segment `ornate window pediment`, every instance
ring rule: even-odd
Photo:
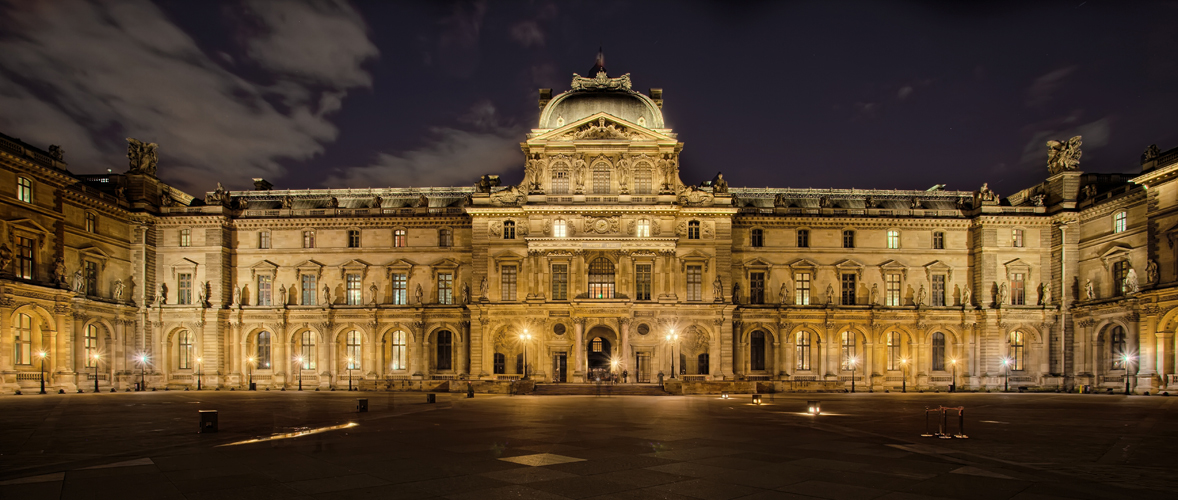
[[[353,259],[344,263],[339,266],[340,272],[340,279],[345,279],[347,274],[353,274],[360,273],[362,280],[366,279],[367,272],[370,264],[360,259]]]
[[[926,279],[931,281],[933,275],[946,275],[947,279],[951,281],[952,279],[953,267],[939,260],[936,260],[924,266],[926,273]]]
[[[258,274],[275,276],[279,266],[276,264],[267,260],[263,260],[249,267],[251,274],[251,281],[255,279]]]
[[[709,263],[712,257],[712,256],[698,250],[694,250],[679,257],[681,265],[681,271],[685,271],[688,264],[695,265],[702,265],[704,273],[708,272]]]
[[[1131,249],[1126,245],[1115,245],[1100,255],[1100,257],[1102,264],[1106,271],[1108,271],[1112,263],[1122,260],[1127,260]]]
[[[110,255],[98,247],[91,246],[79,249],[80,258],[85,259],[89,259],[97,261],[101,263],[101,270],[105,270]]]
[[[324,265],[312,259],[303,262],[295,266],[299,275],[310,274],[314,274],[316,277],[316,282],[321,281],[322,272]]]
[[[748,261],[743,264],[746,270],[767,270],[774,266],[767,261],[763,259],[758,257]]]
[[[499,273],[501,264],[514,264],[518,265],[523,259],[525,257],[510,250],[506,250],[493,255],[492,258],[495,263],[495,271]]]
[[[886,275],[899,273],[905,281],[907,278],[908,267],[893,259],[889,259],[879,265],[882,277],[886,280]]]
[[[793,270],[813,270],[818,269],[819,265],[813,261],[804,258],[800,258],[787,265]]]
[[[1031,265],[1022,260],[1017,258],[1013,260],[1005,263],[1004,266],[1006,269],[1006,279],[1009,280],[1013,279],[1013,275],[1017,273],[1022,273],[1029,282]]]
[[[847,273],[855,273],[857,281],[862,281],[862,273],[864,266],[860,263],[852,259],[845,259],[835,264],[834,266],[837,274],[841,275]]]
[[[174,280],[178,272],[186,272],[191,273],[195,278],[196,271],[199,265],[197,262],[187,258],[182,258],[169,265],[172,277]]]
[[[11,242],[14,238],[14,232],[22,232],[26,234],[34,235],[39,249],[43,250],[48,236],[54,233],[32,219],[24,218],[5,221],[8,231],[8,238]]]

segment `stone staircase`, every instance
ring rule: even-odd
[[[535,389],[531,395],[560,395],[625,396],[664,396],[669,395],[658,384],[623,384],[613,385],[603,384],[599,387],[595,384],[560,383],[562,384],[536,384]]]

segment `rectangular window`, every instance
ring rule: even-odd
[[[257,277],[257,305],[262,306],[267,306],[272,305],[272,300],[273,292],[272,285],[273,277],[269,275],[261,275]]]
[[[636,232],[636,237],[650,237],[651,231],[650,221],[645,219],[637,221]]]
[[[407,233],[405,229],[395,229],[393,232],[393,247],[405,247],[406,245]]]
[[[347,290],[346,301],[347,305],[362,305],[361,274],[346,274],[346,292]]]
[[[855,248],[855,232],[852,230],[843,230],[843,248]]]
[[[25,314],[16,314],[16,327],[14,352],[15,364],[19,364],[28,365],[32,363],[31,341],[32,337],[32,317]]]
[[[887,249],[900,249],[900,234],[898,230],[888,230],[886,238],[887,240]]]
[[[261,249],[271,249],[271,235],[270,231],[259,231],[258,248]]]
[[[33,203],[33,192],[32,181],[25,177],[18,177],[17,188],[17,196],[18,200],[28,203]]]
[[[939,231],[933,233],[933,249],[945,249],[944,238],[944,233]]]
[[[315,248],[315,232],[310,230],[303,232],[303,248]]]
[[[592,175],[592,185],[594,194],[608,194],[610,191],[610,171],[599,166],[594,168]]]
[[[1114,232],[1117,233],[1124,232],[1127,228],[1127,211],[1120,211],[1115,214],[1114,219]]]
[[[764,247],[764,238],[763,229],[752,229],[750,236],[750,245],[753,247]]]
[[[635,264],[636,284],[636,300],[646,301],[651,300],[652,290],[652,264]]]
[[[312,305],[316,305],[316,276],[309,274],[301,274],[301,304],[307,306]]]
[[[97,233],[96,228],[97,218],[95,214],[87,212],[85,215],[85,230],[90,233]]]
[[[513,265],[509,266],[501,266],[501,300],[508,301],[512,301],[516,300],[517,274],[517,267]]]
[[[1022,229],[1012,229],[1012,247],[1019,248],[1024,247],[1024,233]]]
[[[795,289],[795,305],[810,305],[811,279],[811,274],[808,272],[802,272],[800,273],[794,273]]]
[[[799,229],[797,232],[797,247],[802,248],[808,248],[810,245],[810,231],[806,229]]]
[[[566,170],[558,170],[553,172],[552,177],[552,183],[550,191],[553,194],[568,194],[569,190],[569,172]]]
[[[84,261],[84,275],[85,295],[95,296],[98,295],[98,264],[92,261]]]
[[[503,238],[507,240],[515,239],[515,223],[512,221],[505,221],[503,224]]]
[[[407,294],[408,286],[407,273],[392,273],[392,292],[391,303],[395,305],[407,305]]]
[[[799,332],[796,344],[796,350],[795,354],[797,370],[807,371],[811,369],[811,341],[809,332]]]
[[[347,234],[348,240],[348,248],[361,248],[361,232],[358,230],[348,230]]]
[[[453,275],[449,273],[440,273],[438,276],[438,303],[441,304],[448,305],[453,304]]]
[[[752,304],[764,304],[765,273],[761,272],[754,272],[750,273],[749,284],[749,302]]]
[[[551,268],[552,272],[551,281],[552,281],[551,290],[553,300],[567,300],[568,286],[568,264],[553,264]]]
[[[1021,273],[1013,273],[1011,283],[1011,305],[1025,305],[1025,274]]]
[[[1122,261],[1114,262],[1113,269],[1113,296],[1123,296],[1126,292],[1126,280],[1128,275],[1129,265],[1128,261]]]
[[[696,265],[690,265],[686,267],[686,300],[691,301],[702,301],[702,266]]]
[[[452,231],[449,229],[441,229],[439,232],[439,247],[446,248],[453,246],[453,240]]]
[[[932,278],[932,288],[930,301],[932,306],[946,306],[946,275],[934,275]]]
[[[562,220],[556,220],[553,224],[553,237],[563,238],[567,236],[567,225],[566,221]]]
[[[886,275],[886,305],[892,307],[902,306],[901,283],[901,274],[897,273],[890,273]]]
[[[191,229],[181,229],[179,237],[179,247],[187,247],[191,246]]]
[[[700,239],[700,221],[689,221],[687,231],[687,236],[689,240],[696,240]]]
[[[177,275],[177,304],[186,305],[192,304],[193,298],[193,276],[189,273],[181,273]]]
[[[34,256],[34,239],[17,236],[16,239],[16,266],[14,270],[18,278],[30,280],[34,279],[34,271],[35,267]]]
[[[634,177],[634,188],[635,194],[651,194],[653,185],[652,180],[652,169],[644,168],[642,169],[636,169]]]
[[[852,273],[846,273],[841,275],[841,287],[842,305],[852,305],[856,304],[856,298],[855,294],[856,290],[856,275]]]

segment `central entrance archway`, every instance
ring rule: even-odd
[[[586,382],[606,381],[614,370],[617,353],[617,337],[613,330],[604,326],[595,326],[589,330],[585,337],[585,348],[587,369]]]

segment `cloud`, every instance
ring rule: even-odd
[[[104,3],[68,2],[34,2],[11,4],[0,9],[10,35],[0,41],[0,128],[42,148],[51,143],[63,145],[74,172],[125,171],[125,136],[160,143],[160,176],[186,189],[206,189],[217,179],[231,186],[247,186],[249,177],[282,176],[281,160],[303,160],[321,152],[339,133],[327,116],[339,109],[348,89],[370,85],[372,80],[360,65],[378,54],[367,38],[365,25],[346,4],[322,3],[275,10],[286,3],[249,5],[264,33],[246,36],[247,55],[236,60],[221,53],[206,54],[153,3],[131,1]],[[310,48],[306,33],[332,36],[318,39],[322,48]],[[242,66],[260,83],[227,69],[226,65]]]
[[[543,47],[545,43],[545,36],[536,21],[524,21],[512,26],[510,34],[512,39],[524,47],[530,47],[534,45],[538,47]]]
[[[480,60],[479,40],[483,21],[487,8],[485,1],[461,2],[453,4],[450,15],[440,21],[441,32],[437,44],[437,60],[440,67],[452,76],[461,77],[471,76],[477,71]],[[432,61],[433,57],[426,56]]]
[[[1049,72],[1035,79],[1026,91],[1026,104],[1031,107],[1038,107],[1043,105],[1050,101],[1054,93],[1062,84],[1065,78],[1075,71],[1079,67],[1075,66],[1070,66]]]
[[[429,129],[430,137],[424,145],[416,149],[398,153],[381,153],[369,166],[339,169],[323,183],[328,187],[441,186],[457,186],[472,185],[484,174],[505,173],[509,169],[519,169],[523,161],[518,139],[525,133],[524,127],[503,125],[492,103],[485,101],[474,105],[468,113],[458,119],[469,128],[433,127]]]
[[[897,95],[897,99],[902,100],[906,99],[914,92],[914,88],[910,85],[905,85],[898,90]]]

